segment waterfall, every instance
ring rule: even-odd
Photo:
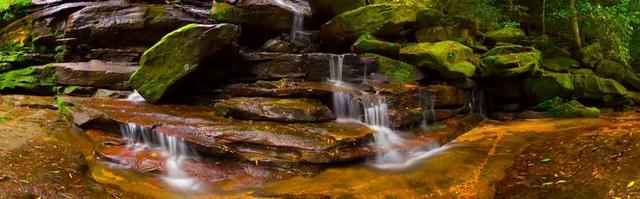
[[[158,133],[154,133],[151,129],[142,127],[132,123],[120,126],[123,139],[127,142],[127,147],[131,149],[135,152],[142,150],[152,149],[159,150],[166,159],[164,166],[165,172],[162,178],[165,182],[173,187],[183,190],[195,191],[200,189],[200,184],[198,180],[189,175],[182,167],[183,161],[197,157],[197,153],[186,145],[183,139],[178,137],[165,135]]]
[[[137,90],[133,90],[135,91],[130,94],[129,94],[126,100],[132,102],[136,103],[140,103],[145,102],[145,101],[144,97],[141,96]]]
[[[484,107],[484,91],[475,89],[471,91],[471,99],[468,105],[470,114],[477,114],[483,118],[483,119],[487,119],[486,118]]]
[[[344,61],[344,55],[331,55],[330,64],[330,81],[334,83],[335,84],[342,84],[343,78],[342,74]]]
[[[430,141],[426,143],[418,143],[420,144],[419,148],[410,148],[411,143],[403,138],[390,128],[390,124],[388,112],[388,105],[384,97],[382,96],[371,94],[365,94],[363,97],[363,102],[365,118],[365,124],[375,131],[374,137],[375,143],[379,150],[380,150],[377,155],[374,166],[381,169],[401,169],[409,167],[418,161],[444,149],[435,141]]]
[[[295,5],[294,5],[290,2],[285,2],[285,0],[275,0],[276,3],[287,8],[293,12],[293,20],[291,28],[290,37],[291,41],[297,41],[298,39],[305,40],[306,40],[307,36],[303,31],[304,23],[304,16],[302,11]]]
[[[342,91],[334,91],[333,94],[333,109],[338,119],[338,122],[345,123],[360,123],[360,117],[362,114],[362,109],[360,104],[356,98],[353,93],[350,93]],[[329,63],[330,67],[330,77],[329,81],[333,84],[340,87],[351,87],[342,81],[343,76],[342,75],[344,60],[344,55],[332,55]]]
[[[420,96],[421,99],[420,104],[422,108],[423,120],[421,126],[424,128],[428,127],[428,125],[436,121],[437,119],[436,113],[435,110],[435,103],[437,98],[436,95],[430,92],[426,91],[421,91]]]

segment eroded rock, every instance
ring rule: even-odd
[[[333,120],[337,118],[328,107],[317,101],[312,99],[297,98],[289,99],[267,98],[262,97],[252,98],[238,97],[224,100],[215,104],[214,109],[217,115],[225,117],[231,117],[235,119],[246,120],[268,121],[289,122],[320,122]]]

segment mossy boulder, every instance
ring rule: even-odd
[[[586,66],[592,68],[594,68],[597,64],[599,62],[603,59],[604,59],[603,49],[601,45],[601,43],[595,43],[588,46],[581,48],[576,54],[576,58]]]
[[[600,110],[594,107],[587,107],[575,100],[570,101],[566,102],[561,98],[557,97],[557,98],[552,99],[542,102],[536,106],[536,109],[543,111],[546,111],[547,115],[551,117],[564,118],[570,118],[583,117],[592,118],[597,117],[601,114]]]
[[[524,75],[534,75],[540,71],[541,63],[541,52],[534,50],[529,52],[524,52],[503,54],[499,54],[489,51],[482,59],[482,63],[479,68],[482,77],[494,77],[509,78]]]
[[[425,68],[438,71],[442,76],[448,79],[458,79],[471,77],[475,74],[476,68],[471,62],[474,58],[473,50],[472,49],[457,42],[451,41],[442,41],[444,42],[430,43],[420,43],[403,47],[400,52],[401,60],[414,65],[420,68]]]
[[[564,103],[547,111],[548,116],[554,117],[565,118],[579,117],[592,118],[598,117],[601,113],[599,109],[594,107],[587,107],[575,100]]]
[[[353,53],[372,53],[379,54],[387,56],[394,57],[398,56],[401,47],[400,44],[389,42],[379,40],[371,34],[366,33],[359,37],[357,41],[352,45],[351,49]]]
[[[325,45],[332,47],[337,47],[352,44],[357,38],[366,33],[369,33],[375,36],[390,36],[402,32],[415,23],[419,15],[423,10],[401,4],[373,4],[342,13],[323,25],[318,35]]]
[[[527,52],[531,52],[536,51],[536,49],[532,47],[505,43],[504,45],[500,45],[496,46],[485,53],[484,52],[483,57],[485,57],[497,55],[510,54]]]
[[[554,58],[543,58],[542,63],[543,68],[547,70],[558,72],[567,72],[571,70],[571,69],[575,69],[579,68],[581,64],[577,61],[573,59],[566,57],[556,57]]]
[[[470,30],[466,29],[462,29],[456,28],[449,26],[426,26],[428,27],[423,27],[419,29],[415,32],[415,36],[418,42],[436,42],[449,40],[458,42],[469,45],[475,43],[473,36]]]
[[[485,38],[494,43],[502,42],[511,43],[522,43],[522,41],[526,39],[526,34],[523,30],[516,28],[506,28],[502,29],[488,32],[485,34]]]
[[[413,83],[417,80],[419,80],[424,77],[421,71],[414,66],[410,64],[383,56],[371,53],[363,54],[363,57],[375,59],[377,63],[378,68],[378,72],[382,74],[392,78],[400,83]]]
[[[226,24],[206,25],[190,24],[172,32],[165,36],[161,40],[142,55],[140,62],[140,68],[130,77],[130,84],[149,102],[154,103],[159,101],[165,96],[165,92],[175,83],[200,67],[200,63],[211,58],[221,50],[235,43],[239,33],[239,29],[236,25]]]
[[[598,63],[595,68],[595,74],[601,77],[612,79],[617,81],[622,82],[625,80],[626,70],[625,66],[614,61],[608,59],[604,59],[599,62]]]
[[[219,102],[215,104],[214,109],[217,115],[225,117],[231,117],[235,119],[246,120],[268,121],[291,122],[320,122],[334,120],[336,117],[329,108],[318,101],[312,99],[298,98],[289,99],[267,98],[260,97],[254,98],[236,97]]]
[[[526,94],[540,101],[551,99],[556,97],[581,99],[602,102],[607,105],[613,105],[622,103],[627,93],[627,89],[615,80],[599,77],[595,75],[581,74],[559,73],[548,72],[538,76],[530,77],[525,79],[524,84],[524,89]]]
[[[231,23],[254,28],[271,30],[284,31],[290,30],[295,16],[294,10],[298,10],[304,19],[309,20],[312,18],[311,8],[307,1],[287,0],[283,0],[284,5],[277,2],[279,1],[251,0],[214,0],[211,12],[213,19],[219,22]]]

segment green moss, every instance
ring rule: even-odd
[[[147,5],[146,8],[144,16],[146,21],[151,21],[162,18],[162,17],[166,16],[166,13],[165,6],[163,5],[149,4],[151,5]]]
[[[352,52],[357,53],[372,53],[384,55],[389,56],[398,56],[400,49],[400,45],[396,43],[382,41],[378,39],[369,33],[366,33],[359,37],[359,38],[352,46]]]
[[[555,58],[544,58],[542,64],[543,68],[549,70],[559,72],[566,72],[571,70],[571,69],[580,67],[580,63],[577,61],[567,57],[557,57]]]
[[[499,42],[516,43],[522,42],[522,40],[526,39],[526,35],[524,31],[520,29],[516,28],[506,28],[494,31],[493,31],[486,33],[485,37],[495,42]]]
[[[5,23],[10,21],[18,15],[21,15],[25,13],[27,7],[28,8],[31,4],[31,0],[4,0],[0,1],[0,22]]]
[[[400,52],[401,60],[414,65],[418,67],[422,67],[439,71],[442,76],[449,79],[466,78],[471,77],[475,74],[476,68],[473,64],[468,61],[474,58],[472,49],[457,42],[451,41],[442,41],[444,42],[430,43],[420,43],[403,47]]]
[[[600,110],[594,107],[587,107],[575,100],[561,104],[553,107],[548,110],[547,114],[552,117],[566,118],[577,117],[598,117],[600,114]]]
[[[66,56],[68,52],[67,47],[66,45],[60,45],[55,47],[55,53],[54,58],[56,62],[62,62],[64,61]]]
[[[24,60],[24,52],[18,51],[12,51],[10,52],[0,52],[0,63],[11,63],[18,64],[23,62]]]
[[[234,6],[227,3],[218,2],[214,2],[214,4],[211,11],[212,14],[214,19],[221,21],[227,22],[231,20],[234,15],[234,11],[233,7]]]
[[[574,81],[575,79],[572,74],[558,73],[546,73],[540,76],[530,77],[524,80],[524,86],[525,92],[534,97],[538,100],[541,101],[552,99],[556,97],[567,98],[571,97],[575,89]]]
[[[0,91],[5,90],[23,89],[30,90],[39,88],[44,87],[51,87],[55,85],[55,77],[50,73],[46,72],[49,68],[28,67],[23,69],[15,70],[0,74]]]
[[[515,77],[521,75],[534,75],[540,71],[541,61],[541,53],[537,51],[528,52],[505,54],[495,55],[484,57],[482,60],[481,75],[484,77]]]
[[[400,83],[414,83],[417,77],[422,75],[416,74],[420,72],[413,65],[400,61],[389,58],[380,55],[368,53],[363,55],[366,57],[372,58],[377,60],[380,73],[387,76],[391,77]]]
[[[558,97],[552,99],[546,100],[538,104],[535,108],[536,110],[541,111],[546,111],[558,106],[565,102],[564,101],[562,98]]]

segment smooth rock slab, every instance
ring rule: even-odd
[[[318,82],[310,82],[288,79],[284,79],[276,81],[263,81],[261,80],[254,83],[244,84],[245,83],[233,84],[224,88],[224,94],[236,97],[274,97],[278,98],[305,97],[317,97],[330,96],[333,92],[330,86],[326,84]]]
[[[228,119],[216,116],[211,108],[190,106],[138,104],[126,101],[88,98],[63,97],[67,105],[62,110],[74,124],[82,128],[106,130],[112,132],[119,132],[121,126],[132,123],[147,129],[154,133],[161,133],[182,138],[189,145],[204,154],[220,154],[233,155],[251,161],[326,163],[360,159],[375,153],[369,148],[373,137],[373,131],[364,125],[358,124],[339,124],[334,122],[318,123],[305,123],[287,124],[271,122],[243,121]]]
[[[272,121],[287,122],[319,122],[332,120],[336,119],[336,117],[329,108],[316,100],[300,98],[294,99],[261,98],[248,98],[241,97],[237,98],[231,98],[215,104],[214,109],[219,116],[230,117],[235,119],[248,120]]]
[[[131,88],[128,82],[129,78],[134,71],[138,69],[137,63],[127,62],[105,62],[97,60],[93,60],[88,62],[60,63],[54,63],[41,67],[53,67],[55,72],[55,83],[62,85],[85,86],[100,88],[103,88],[117,90],[127,90]]]

